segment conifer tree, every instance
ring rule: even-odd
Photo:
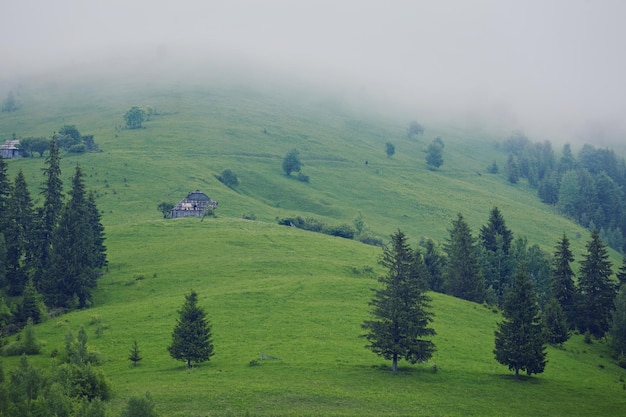
[[[552,298],[546,305],[542,313],[542,318],[546,333],[546,342],[553,345],[560,345],[568,340],[570,336],[569,331],[569,327],[564,313],[561,306],[555,298]]]
[[[399,230],[391,238],[391,248],[384,248],[381,264],[387,271],[386,275],[379,277],[378,281],[382,284],[382,288],[374,290],[375,294],[370,303],[374,319],[363,322],[362,328],[369,332],[363,336],[371,343],[367,347],[380,356],[392,361],[392,371],[397,372],[398,359],[403,358],[411,363],[429,360],[435,350],[435,344],[427,338],[435,336],[435,330],[427,326],[432,320],[433,314],[430,310],[430,299],[425,293],[427,272],[421,254],[410,249],[405,234]]]
[[[480,303],[485,300],[485,281],[480,267],[476,243],[476,239],[472,236],[471,229],[460,212],[453,222],[450,231],[450,236],[446,241],[444,247],[447,257],[445,272],[445,283],[444,288],[446,293],[463,299]]]
[[[558,241],[554,255],[553,270],[552,295],[559,303],[565,315],[569,328],[574,330],[576,323],[577,292],[574,282],[574,273],[570,265],[574,258],[569,246],[570,246],[569,240],[564,233],[563,237]]]
[[[32,202],[23,172],[20,170],[16,176],[14,185],[11,190],[8,207],[8,209],[11,214],[6,222],[4,232],[7,249],[7,266],[6,277],[9,284],[9,294],[15,296],[21,294],[28,279],[27,269],[32,256],[32,247],[33,213]]]
[[[139,362],[143,359],[140,353],[140,351],[136,340],[135,340],[131,349],[128,359],[133,363],[133,367],[136,367]]]
[[[63,208],[56,228],[52,238],[52,249],[50,259],[50,266],[42,284],[42,292],[48,306],[60,307],[72,309],[89,306],[91,302],[91,291],[96,286],[97,270],[94,264],[94,245],[93,232],[90,226],[90,213],[83,180],[84,175],[81,168],[77,166],[72,182],[72,188],[69,193],[70,198]]]
[[[424,249],[423,259],[428,272],[428,288],[432,291],[439,292],[443,292],[444,280],[443,275],[445,264],[445,259],[432,239],[428,239],[424,245]]]
[[[506,296],[503,308],[504,320],[499,324],[495,334],[495,346],[494,353],[497,361],[515,372],[515,378],[519,379],[519,371],[525,371],[529,375],[543,372],[546,364],[545,339],[544,330],[539,315],[537,302],[530,278],[523,267],[515,275],[512,289]]]
[[[625,284],[626,284],[626,255],[625,253],[622,259],[622,264],[619,269],[618,273],[616,275],[618,279],[620,287],[621,286]]]
[[[49,154],[45,161],[47,167],[42,169],[46,179],[41,190],[41,194],[44,199],[43,206],[40,210],[38,226],[37,245],[36,244],[37,255],[35,277],[37,283],[41,280],[44,273],[49,266],[49,260],[53,233],[56,227],[63,205],[62,183],[61,174],[59,150],[55,135],[50,142]]]
[[[3,157],[0,155],[0,230],[3,230],[5,226],[6,220],[8,202],[11,189],[11,185],[8,177],[7,172],[8,167]]]
[[[615,300],[615,311],[613,312],[610,333],[610,344],[617,356],[624,358],[626,355],[626,285],[621,285]]]
[[[491,211],[487,225],[481,227],[480,234],[480,239],[482,244],[485,249],[494,252],[499,249],[497,248],[500,246],[505,254],[509,254],[513,237],[513,233],[506,225],[505,221],[498,207],[494,207]],[[498,236],[502,237],[502,243],[498,246],[497,237]]]
[[[211,330],[211,326],[203,309],[197,305],[197,296],[196,292],[192,290],[189,294],[185,296],[185,302],[181,310],[179,310],[179,318],[172,334],[172,342],[168,349],[171,357],[177,360],[186,361],[188,369],[192,367],[192,362],[202,362],[209,361],[210,357],[214,354]]]
[[[578,319],[578,328],[582,334],[588,332],[597,338],[602,338],[609,329],[611,314],[614,308],[614,302],[616,291],[615,285],[610,278],[612,274],[612,265],[609,260],[607,248],[600,238],[598,231],[594,230],[591,235],[591,239],[586,246],[587,251],[581,264],[579,283],[579,291],[581,296],[580,305],[580,313]]]
[[[33,283],[32,279],[29,279],[24,289],[20,306],[17,313],[17,319],[19,324],[23,325],[30,319],[35,324],[41,322],[41,310],[40,306],[39,295]]]
[[[91,242],[90,243],[91,251],[90,264],[95,268],[102,268],[107,265],[106,251],[106,247],[104,244],[105,236],[104,231],[104,227],[101,222],[101,216],[96,205],[94,193],[90,192],[87,199],[88,223],[88,228]]]

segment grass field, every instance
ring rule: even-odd
[[[501,177],[484,172],[493,159],[502,165],[505,157],[492,146],[498,137],[425,124],[426,135],[408,140],[404,130],[410,120],[398,120],[307,93],[279,93],[243,86],[130,83],[98,83],[70,89],[60,84],[24,88],[21,112],[0,115],[1,135],[47,136],[65,124],[75,124],[83,134],[93,133],[103,152],[84,155],[62,155],[66,185],[76,163],[85,168],[88,188],[96,193],[106,229],[109,267],[96,290],[94,308],[51,319],[35,328],[46,348],[33,362],[44,366],[50,363],[50,352],[61,347],[67,331],[86,326],[91,347],[107,358],[102,368],[115,387],[111,410],[119,410],[129,397],[150,391],[162,416],[291,415],[451,416],[622,415],[626,412],[625,371],[614,365],[604,343],[585,344],[576,334],[562,349],[550,349],[545,373],[518,382],[493,357],[493,337],[499,314],[482,306],[433,293],[437,352],[429,363],[403,366],[397,376],[389,372],[389,364],[364,348],[360,325],[368,316],[368,304],[379,270],[380,248],[276,225],[276,217],[297,215],[317,217],[330,224],[349,223],[361,212],[371,234],[385,239],[400,227],[415,245],[422,236],[442,242],[456,213],[462,212],[476,233],[496,204],[513,232],[550,251],[564,231],[571,238],[577,259],[583,250],[588,233],[541,203],[524,183],[513,187]],[[170,359],[166,349],[185,294],[193,287],[212,322],[216,354],[209,363],[187,371],[183,363]],[[198,188],[220,203],[216,218],[164,220],[155,207],[163,200],[174,203]],[[131,105],[154,106],[163,113],[137,131],[120,129],[123,114]],[[23,168],[34,197],[38,196],[43,159],[10,160],[11,175]],[[310,184],[283,176],[281,158],[292,148],[299,149]],[[445,141],[444,164],[438,172],[426,170],[424,148],[437,135]],[[227,167],[237,172],[242,184],[232,191],[214,177]],[[134,369],[127,358],[135,339],[145,359]],[[396,155],[388,159],[384,150],[387,140],[396,145]],[[256,221],[241,220],[242,213],[255,213]],[[4,358],[6,370],[18,359]],[[279,358],[261,360],[261,354]]]

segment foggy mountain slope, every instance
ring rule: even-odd
[[[316,90],[306,85],[283,85],[274,80],[260,83],[244,79],[237,83],[192,80],[164,81],[148,78],[99,78],[75,84],[56,83],[25,85],[20,96],[23,106],[19,112],[0,115],[2,132],[15,132],[18,137],[49,136],[66,124],[74,124],[83,134],[92,133],[102,152],[82,155],[63,154],[63,164],[85,164],[89,173],[88,186],[97,191],[107,226],[158,218],[157,204],[163,201],[175,203],[188,192],[199,188],[220,202],[219,215],[239,218],[244,213],[253,213],[259,221],[275,222],[275,218],[292,216],[315,217],[332,224],[350,224],[360,214],[369,228],[368,233],[385,238],[399,227],[415,237],[430,237],[442,243],[452,220],[460,211],[476,232],[487,220],[489,211],[497,205],[514,231],[549,250],[564,231],[574,238],[585,236],[585,231],[555,213],[552,208],[540,203],[534,190],[521,183],[513,187],[502,175],[487,174],[486,168],[495,161],[503,168],[508,157],[494,146],[509,133],[436,123],[400,108],[380,108],[376,100],[355,102],[334,92]],[[133,105],[155,108],[158,114],[136,131],[124,128],[123,114]],[[297,181],[295,173],[287,178],[280,167],[285,154],[297,148],[309,182]],[[444,141],[443,166],[434,172],[428,169],[425,161],[427,145],[438,136]],[[40,182],[38,169],[42,161],[30,158],[11,162],[11,169],[23,168],[29,175],[29,185],[35,189]],[[240,185],[230,190],[216,179],[224,169],[232,169],[240,178]],[[424,125],[425,134],[407,137],[407,126],[414,119]],[[387,141],[393,144],[396,152],[389,158],[385,151]]]

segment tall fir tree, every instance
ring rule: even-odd
[[[90,226],[90,216],[88,201],[86,196],[82,170],[78,165],[72,180],[72,188],[69,193],[70,198],[64,206],[61,213],[58,224],[52,237],[52,249],[50,257],[50,265],[42,283],[42,292],[47,305],[51,307],[58,307],[70,309],[88,307],[91,303],[91,291],[96,286],[97,270],[93,262],[94,247],[93,232]]]
[[[91,243],[90,245],[91,249],[90,264],[95,268],[102,268],[107,265],[106,248],[104,244],[105,238],[104,227],[101,222],[101,216],[96,204],[94,193],[90,191],[87,201],[88,226]]]
[[[512,289],[506,296],[503,311],[504,320],[499,323],[495,335],[495,346],[494,353],[497,361],[515,372],[515,378],[519,379],[519,372],[524,371],[529,375],[543,372],[546,364],[545,335],[531,279],[522,266],[515,275]]]
[[[500,248],[506,255],[510,252],[513,235],[512,231],[506,226],[506,223],[498,207],[494,207],[490,213],[488,224],[481,227],[480,234],[480,239],[482,244],[485,249],[494,252]],[[502,240],[501,244],[498,244],[497,236],[500,236]]]
[[[615,311],[613,312],[610,331],[610,344],[617,357],[626,358],[626,285],[621,285],[619,290],[615,299]]]
[[[7,259],[6,276],[9,286],[9,294],[14,296],[21,295],[28,278],[28,267],[32,260],[33,205],[23,172],[20,170],[17,175],[9,197],[8,208],[9,213],[8,220],[5,225],[4,233],[7,250]]]
[[[35,261],[35,281],[38,285],[49,266],[52,237],[58,221],[63,205],[63,183],[61,178],[61,174],[59,150],[55,135],[50,142],[49,154],[45,161],[46,166],[43,170],[45,181],[41,190],[41,194],[44,199],[43,205],[38,216],[39,220],[37,226],[37,240],[36,244],[37,258]]]
[[[11,185],[8,176],[7,172],[8,168],[4,158],[0,155],[0,230],[4,229],[7,219],[8,203],[11,189]]]
[[[622,258],[622,264],[619,269],[616,275],[618,279],[619,285],[622,286],[626,283],[626,254],[624,254]]]
[[[505,221],[498,207],[494,207],[491,211],[487,225],[482,226],[479,235],[481,245],[483,249],[481,257],[482,269],[487,287],[491,287],[496,296],[497,303],[500,307],[504,300],[504,295],[507,291],[511,283],[513,266],[510,253],[513,239],[513,233],[506,225]]]
[[[446,241],[444,247],[447,257],[445,271],[445,281],[444,288],[446,293],[463,299],[480,303],[485,300],[485,283],[483,274],[479,262],[477,245],[476,240],[473,236],[470,228],[463,216],[459,213],[456,220],[453,221],[451,230],[449,230],[450,236]]]
[[[442,255],[432,239],[428,239],[424,244],[424,250],[423,259],[428,272],[428,288],[432,291],[439,292],[443,292],[444,284],[444,279],[443,275],[445,264],[445,257]]]
[[[558,242],[554,254],[553,260],[552,283],[552,295],[560,305],[565,315],[569,328],[573,330],[576,326],[577,306],[577,290],[574,281],[575,275],[570,265],[574,261],[574,257],[570,249],[570,241],[564,233],[563,236]]]
[[[559,302],[553,297],[545,306],[542,312],[542,318],[546,334],[546,342],[553,345],[560,345],[568,340],[570,336],[569,330],[569,326],[567,322],[566,317]]]
[[[597,338],[602,338],[609,329],[612,312],[614,308],[614,301],[616,293],[616,285],[611,281],[612,265],[609,259],[607,248],[600,238],[598,231],[594,230],[591,235],[591,240],[586,244],[587,253],[583,255],[584,259],[581,263],[581,267],[579,281],[580,303],[578,318],[578,328],[582,334],[588,332]]]
[[[211,326],[207,318],[204,310],[198,306],[198,300],[197,293],[192,290],[189,294],[185,296],[185,302],[181,310],[179,310],[179,318],[172,334],[172,342],[168,348],[171,357],[177,360],[181,360],[186,362],[188,368],[191,368],[193,362],[198,363],[208,361],[213,354],[213,346]]]
[[[369,342],[368,348],[378,355],[392,361],[392,371],[397,373],[397,362],[401,358],[413,363],[430,359],[435,350],[435,345],[429,338],[435,335],[434,329],[428,327],[432,320],[433,314],[430,310],[430,298],[425,294],[427,271],[421,255],[410,248],[404,233],[399,230],[391,236],[391,247],[384,249],[380,263],[387,271],[386,275],[379,277],[378,281],[382,284],[382,288],[374,290],[375,295],[371,301],[373,320],[364,321],[362,328],[368,332],[364,336]]]

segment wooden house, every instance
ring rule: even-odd
[[[217,207],[218,203],[210,198],[205,194],[198,190],[190,193],[175,206],[170,212],[169,218],[176,218],[194,216],[200,217],[206,214],[208,210],[212,210]]]
[[[3,143],[5,144],[0,145],[0,154],[3,158],[7,159],[16,158],[22,157],[24,154],[23,150],[19,148],[19,140],[8,140]]]

